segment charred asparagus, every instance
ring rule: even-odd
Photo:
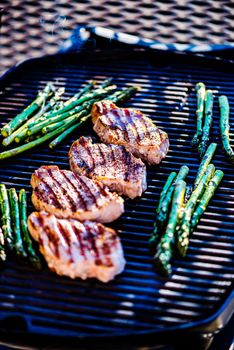
[[[230,128],[229,121],[229,105],[228,100],[226,96],[223,95],[219,97],[220,115],[220,130],[222,143],[228,159],[233,163],[234,163],[234,151],[230,144],[229,132]]]
[[[154,257],[154,263],[159,271],[166,275],[170,275],[172,270],[171,265],[171,261],[173,254],[173,246],[175,243],[175,235],[176,227],[179,222],[179,218],[181,209],[183,207],[186,184],[183,180],[178,180],[175,186],[172,201],[171,209],[168,221],[165,232],[160,240],[159,244],[157,246],[156,253]]]
[[[216,170],[213,177],[211,179],[197,206],[193,214],[191,222],[191,232],[193,232],[200,219],[202,215],[205,211],[216,190],[218,187],[224,175],[224,173],[220,170]]]
[[[196,132],[192,140],[192,145],[193,147],[197,147],[201,139],[202,134],[203,118],[204,109],[205,93],[206,86],[201,82],[196,84],[197,100],[197,108],[196,112],[197,122],[197,127]]]
[[[192,193],[190,198],[187,203],[185,207],[183,216],[182,217],[180,226],[178,232],[177,243],[177,247],[179,252],[181,256],[185,256],[186,254],[189,242],[189,237],[191,229],[190,227],[192,215],[197,204],[199,200],[204,192],[207,185],[215,170],[215,168],[213,164],[209,164],[209,165],[204,175],[201,179],[198,185],[194,191]]]
[[[211,90],[207,90],[205,94],[205,104],[204,121],[204,125],[203,127],[201,141],[198,147],[198,150],[201,158],[203,156],[207,148],[209,142],[209,138],[212,121],[213,109],[213,94]]]
[[[24,248],[22,239],[21,235],[20,222],[19,209],[18,196],[16,192],[15,188],[10,188],[9,191],[10,206],[11,210],[12,226],[14,234],[15,242],[14,246],[17,258],[21,261],[25,261],[27,257],[27,255]]]

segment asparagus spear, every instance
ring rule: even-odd
[[[43,105],[47,98],[51,95],[54,90],[53,84],[49,83],[48,83],[44,89],[40,92],[38,94],[37,98],[26,108],[19,114],[8,123],[8,124],[4,125],[1,131],[3,137],[4,136],[5,137],[9,135],[15,130],[34,113]]]
[[[155,256],[154,257],[154,263],[158,270],[164,274],[169,275],[171,274],[171,261],[173,254],[173,246],[175,243],[175,233],[177,225],[179,221],[180,212],[183,206],[186,184],[183,180],[179,180],[175,185],[174,193],[173,193],[171,209],[169,217],[167,226],[165,232],[160,241],[157,247]]]
[[[53,123],[42,128],[42,134],[46,134],[66,124],[64,123],[70,118],[66,118],[66,119],[59,122]]]
[[[133,96],[139,89],[139,87],[137,86],[131,86],[131,87],[123,89],[122,91],[118,91],[109,96],[106,97],[106,99],[111,101],[115,103],[119,103],[127,100]]]
[[[94,101],[87,102],[86,109],[86,114],[84,109],[84,116],[79,120],[77,124],[73,125],[69,128],[66,130],[49,144],[49,148],[54,148],[60,144],[63,140],[75,130],[79,127],[87,120],[91,117],[91,114],[89,114],[92,104],[96,101],[92,100]],[[129,87],[131,88],[127,88],[122,91],[118,91],[109,96],[106,97],[106,99],[110,100],[116,103],[120,102],[129,98],[138,90],[138,87]]]
[[[14,247],[14,242],[12,230],[11,226],[11,222],[10,207],[9,200],[7,192],[6,187],[4,184],[0,184],[0,197],[1,215],[1,219],[3,224],[2,228],[5,242],[8,250],[12,251]]]
[[[200,82],[196,84],[197,100],[197,108],[196,112],[197,122],[197,127],[196,132],[192,140],[192,145],[193,147],[197,147],[200,141],[202,134],[203,115],[204,109],[205,91],[206,88],[204,84]]]
[[[73,121],[72,120],[71,124],[63,126],[55,130],[50,133],[28,143],[13,149],[0,153],[0,160],[4,159],[23,153],[23,152],[33,148],[49,140],[58,135],[63,133],[66,129],[72,125]],[[125,89],[121,95],[120,96],[120,100],[116,95],[114,101],[122,100],[130,97],[137,89],[136,87],[130,87],[132,88]],[[86,112],[87,110],[87,106],[89,106],[91,101],[90,101],[85,104],[85,109],[79,113],[72,116],[77,119],[76,120],[80,118],[84,115],[86,109]],[[112,95],[108,97],[111,99]],[[84,120],[88,119],[84,118]]]
[[[45,115],[44,114],[45,119],[49,119],[69,111],[73,109],[77,106],[84,104],[84,102],[94,99],[99,99],[103,97],[109,93],[110,92],[115,90],[117,86],[113,85],[111,86],[109,86],[104,89],[97,89],[91,92],[89,92],[82,96],[78,99],[77,100],[72,102],[67,105],[65,105],[60,109],[56,111],[50,112]],[[36,123],[37,122],[30,124],[29,126],[30,130]]]
[[[103,83],[102,82],[99,86],[99,88],[105,88],[110,85],[111,85],[111,84],[113,80],[113,78],[108,78],[104,80]]]
[[[0,230],[0,259],[1,261],[5,261],[6,259],[5,244],[4,240],[4,236],[1,227]]]
[[[158,221],[158,216],[161,210],[163,201],[169,189],[172,185],[176,177],[176,172],[171,172],[171,173],[168,177],[166,182],[162,190],[160,195],[159,202],[158,206],[156,210],[156,218],[151,236],[149,240],[149,245],[151,248],[155,247],[159,239],[160,235],[160,234],[157,221]]]
[[[42,144],[47,141],[51,139],[56,136],[65,131],[68,126],[68,124],[57,129],[50,133],[28,143],[22,145],[16,148],[5,151],[1,153],[0,154],[0,160],[6,159],[22,153],[37,146],[38,145]],[[78,117],[76,118],[80,117],[80,114],[75,116]]]
[[[193,191],[193,186],[189,185],[187,185],[186,188],[185,194],[185,198],[184,202],[187,203]]]
[[[82,96],[84,95],[91,90],[92,90],[92,89],[96,83],[94,80],[92,81],[91,81],[82,89],[76,94],[71,98],[65,102],[64,101],[64,106],[68,106],[71,103],[77,100]],[[104,88],[108,85],[101,87]]]
[[[228,159],[233,163],[234,163],[234,151],[230,144],[229,133],[230,126],[229,123],[229,104],[227,96],[223,95],[219,97],[220,115],[220,130],[222,143]]]
[[[6,146],[10,145],[15,139],[17,143],[21,141],[20,140],[24,138],[25,135],[27,135],[28,127],[29,124],[39,120],[41,116],[55,106],[58,100],[64,92],[64,88],[59,88],[55,93],[55,94],[44,107],[41,108],[37,114],[32,117],[27,121],[22,126],[18,128],[6,138],[4,138],[2,143],[5,147]]]
[[[166,225],[167,220],[169,213],[171,203],[171,199],[174,191],[174,187],[177,182],[181,180],[184,180],[188,173],[189,169],[187,166],[182,166],[176,178],[174,183],[169,189],[162,201],[161,205],[160,210],[158,213],[157,220],[157,226],[159,230],[163,230]]]
[[[199,185],[198,184],[203,176],[214,154],[216,150],[217,146],[217,144],[215,143],[211,143],[213,144],[210,144],[206,151],[206,152],[202,159],[199,167],[197,173],[194,184],[195,188]]]
[[[43,129],[44,128],[50,125],[58,122],[63,121],[72,116],[77,115],[77,114],[85,109],[93,103],[97,101],[97,99],[93,99],[89,101],[84,103],[82,106],[78,106],[69,111],[50,118],[48,118],[41,122],[33,125],[32,127],[29,126],[27,133],[27,135],[32,135],[37,133]]]
[[[193,232],[199,221],[202,215],[206,209],[209,203],[220,183],[224,175],[224,173],[220,170],[216,170],[213,177],[211,179],[197,206],[193,214],[191,222],[191,232]]]
[[[18,197],[15,188],[10,188],[9,191],[10,206],[11,210],[12,226],[15,238],[15,250],[17,258],[21,261],[22,261],[26,260],[27,256],[27,255],[24,248],[22,239],[21,234],[20,223],[19,208]]]
[[[64,139],[79,127],[80,127],[81,124],[91,117],[91,114],[87,114],[79,120],[76,124],[71,126],[58,136],[54,140],[49,143],[49,148],[53,149],[54,148],[60,144]]]
[[[207,90],[205,94],[205,111],[204,122],[203,131],[202,135],[201,142],[198,147],[198,150],[201,157],[203,156],[207,148],[207,147],[209,140],[210,130],[212,122],[213,108],[213,94],[211,90]]]
[[[36,253],[33,247],[32,241],[29,234],[27,223],[27,198],[26,193],[24,189],[21,189],[19,193],[19,203],[20,221],[22,234],[22,238],[25,245],[29,260],[31,264],[35,269],[40,270],[41,268],[41,262],[40,258]]]
[[[204,175],[201,179],[198,185],[194,191],[192,193],[190,198],[185,207],[184,212],[178,232],[177,246],[179,254],[185,257],[189,242],[189,237],[191,229],[190,224],[191,226],[191,220],[193,213],[198,201],[201,197],[204,192],[207,185],[210,179],[213,175],[215,170],[215,168],[213,164],[209,164],[209,165]]]

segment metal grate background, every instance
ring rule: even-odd
[[[6,1],[0,3],[2,17],[0,42],[1,48],[1,61],[0,72],[23,59],[57,52],[71,34],[73,29],[79,24],[108,27],[114,30],[137,35],[165,43],[189,43],[197,45],[206,44],[222,44],[234,41],[233,21],[234,17],[234,3],[229,0],[208,0],[204,1],[196,0],[187,1],[179,0],[159,0],[155,1],[147,0],[84,0],[80,1],[50,0],[36,1],[20,0]]]
[[[94,78],[99,81],[107,77],[113,77],[119,87],[134,84],[140,85],[142,89],[127,105],[139,109],[152,118],[158,126],[168,132],[171,146],[167,158],[158,166],[148,167],[148,187],[142,198],[135,200],[126,200],[124,215],[118,220],[114,227],[119,228],[127,263],[124,273],[108,284],[92,281],[71,280],[63,277],[59,277],[45,269],[42,273],[35,273],[30,268],[13,263],[7,263],[7,267],[0,273],[0,323],[3,330],[7,323],[12,330],[12,320],[16,320],[17,329],[43,335],[69,336],[86,335],[90,336],[103,334],[110,335],[129,332],[137,332],[155,329],[164,330],[173,326],[189,325],[191,322],[203,320],[214,314],[230,292],[233,279],[233,258],[234,248],[233,225],[234,203],[233,171],[220,148],[214,160],[215,166],[225,172],[224,180],[192,237],[186,259],[175,259],[173,266],[173,276],[168,279],[161,278],[153,269],[147,242],[153,226],[155,211],[160,192],[167,176],[173,170],[177,171],[183,163],[190,167],[188,182],[193,182],[198,166],[198,154],[190,149],[190,141],[195,129],[194,113],[195,109],[195,94],[192,88],[196,82],[202,80],[213,90],[215,95],[223,93],[229,96],[231,110],[234,110],[233,75],[210,68],[178,63],[173,58],[173,63],[153,55],[148,57],[140,53],[129,54],[125,52],[123,56],[116,54],[95,56],[94,60],[90,57],[82,59],[79,55],[68,55],[33,62],[22,67],[17,74],[13,73],[9,81],[1,93],[0,109],[1,123],[5,122],[17,113],[35,97],[38,90],[49,81],[54,81],[57,87],[65,85],[67,97],[73,95],[85,81]],[[56,164],[63,168],[68,168],[67,154],[72,141],[82,135],[94,135],[89,121],[75,135],[54,151],[49,150],[46,146],[0,164],[0,182],[31,191],[29,183],[32,172],[41,165]],[[215,98],[213,140],[219,142],[218,129],[218,106]],[[232,117],[231,131],[234,127],[234,121]]]

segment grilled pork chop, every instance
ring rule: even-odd
[[[29,230],[33,238],[39,242],[40,251],[44,256],[50,269],[54,271],[59,275],[64,275],[73,278],[79,277],[83,279],[94,277],[104,282],[107,282],[123,271],[125,265],[125,261],[121,244],[116,232],[112,229],[108,228],[97,222],[85,221],[82,224],[80,221],[72,219],[57,219],[54,215],[43,212],[33,212],[28,219],[28,224]]]
[[[146,179],[146,168],[144,164],[140,159],[135,157],[122,146],[115,145],[111,144],[107,145],[103,144],[92,144],[92,139],[89,137],[81,137],[72,144],[69,153],[69,158],[71,170],[76,173],[81,175],[85,175],[94,179],[102,182],[112,190],[130,197],[133,198],[140,196],[147,186]]]
[[[80,220],[97,220],[101,222],[111,222],[118,218],[124,211],[123,199],[115,193],[111,193],[101,182],[90,179],[85,176],[79,176],[70,171],[65,170],[61,170],[56,166],[42,166],[33,173],[31,180],[31,184],[33,188],[32,201],[37,210],[44,210],[57,216],[63,218],[72,218]]]
[[[169,145],[168,135],[154,125],[153,121],[145,116],[139,111],[127,108],[118,108],[115,104],[110,101],[101,101],[95,103],[92,108],[92,120],[94,124],[93,128],[103,142],[125,146],[127,150],[131,152],[134,155],[151,164],[158,164],[166,155],[168,151]]]

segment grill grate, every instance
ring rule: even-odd
[[[233,75],[213,69],[181,64],[176,61],[162,65],[156,56],[145,55],[136,51],[117,57],[118,53],[112,56],[96,56],[94,60],[89,56],[83,58],[77,54],[51,57],[45,60],[38,60],[20,67],[10,75],[1,95],[0,108],[1,123],[7,121],[29,103],[36,94],[48,81],[54,81],[56,86],[65,86],[67,97],[75,93],[84,82],[92,78],[99,81],[107,77],[114,77],[114,81],[120,87],[135,84],[141,85],[142,90],[126,105],[139,109],[151,117],[159,127],[168,132],[170,141],[170,150],[166,159],[158,166],[148,167],[148,187],[142,198],[134,200],[126,200],[124,215],[112,226],[119,229],[127,262],[124,273],[108,284],[92,281],[71,280],[67,278],[57,276],[46,269],[41,273],[36,273],[26,266],[20,266],[10,261],[0,275],[0,307],[2,326],[6,317],[19,316],[23,319],[22,329],[30,333],[67,336],[96,335],[113,335],[121,333],[155,330],[188,325],[205,319],[214,314],[230,292],[233,278],[233,263],[234,241],[233,233],[234,189],[232,183],[233,172],[220,147],[214,159],[215,166],[225,172],[224,180],[192,237],[186,260],[176,259],[173,265],[173,276],[168,279],[161,278],[151,267],[151,256],[147,244],[148,238],[153,226],[155,208],[164,182],[170,172],[179,169],[182,164],[186,164],[191,168],[187,180],[192,183],[198,167],[198,154],[190,149],[190,141],[195,130],[194,114],[196,101],[193,87],[196,82],[203,81],[217,94],[225,93],[229,97],[231,112],[234,108]],[[1,169],[0,180],[8,186],[14,185],[18,189],[22,187],[31,192],[29,181],[32,173],[37,167],[47,164],[56,164],[63,168],[69,168],[67,155],[71,142],[81,135],[91,135],[95,137],[89,121],[68,141],[54,151],[49,150],[46,146],[0,164]],[[213,141],[218,141],[218,108],[216,97],[214,109]],[[230,130],[234,130],[234,122],[232,118]]]

